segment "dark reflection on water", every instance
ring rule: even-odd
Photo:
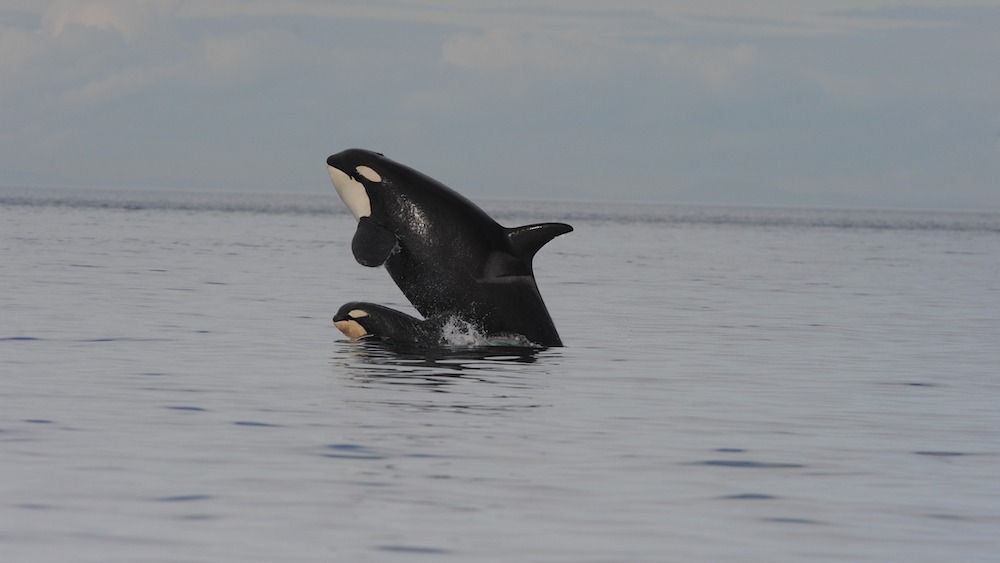
[[[410,554],[428,554],[432,555],[439,554],[448,554],[452,551],[445,549],[432,547],[420,546],[394,545],[382,545],[375,548],[382,551]]]
[[[357,382],[429,386],[443,391],[445,387],[459,381],[476,380],[491,383],[503,382],[507,385],[522,386],[516,383],[523,377],[543,377],[552,361],[560,356],[556,349],[510,346],[497,346],[424,348],[402,347],[378,341],[362,341],[356,342],[336,341],[332,364],[342,367]]]
[[[804,468],[805,465],[795,463],[773,462],[764,462],[748,460],[708,460],[688,463],[688,465],[698,465],[714,467],[747,468],[778,469],[789,469]]]

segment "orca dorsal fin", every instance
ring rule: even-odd
[[[506,234],[513,254],[530,264],[533,257],[540,248],[557,236],[573,231],[573,227],[563,223],[541,223],[505,229]]]

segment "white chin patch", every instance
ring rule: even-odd
[[[380,175],[373,169],[364,165],[356,166],[356,171],[362,176],[368,180],[372,182],[380,183],[382,180]]]
[[[358,323],[352,320],[341,320],[334,323],[337,329],[341,331],[346,336],[352,340],[359,340],[368,334],[366,330]]]
[[[332,166],[328,166],[328,170],[332,183],[338,194],[350,210],[356,219],[371,215],[371,208],[369,199],[363,185],[342,171]]]

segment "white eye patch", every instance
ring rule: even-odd
[[[362,176],[366,179],[373,182],[381,182],[382,180],[380,175],[376,171],[369,167],[362,165],[356,167],[356,171]]]
[[[353,319],[367,317],[368,313],[366,311],[358,309],[354,309],[348,312],[348,316]]]

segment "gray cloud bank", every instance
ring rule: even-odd
[[[730,2],[594,1],[491,2],[425,1],[326,2],[106,1],[6,2],[0,11],[0,184],[165,187],[316,191],[328,189],[322,163],[327,154],[351,146],[371,147],[422,169],[473,196],[1000,209],[1000,10],[993,2],[809,1]]]

